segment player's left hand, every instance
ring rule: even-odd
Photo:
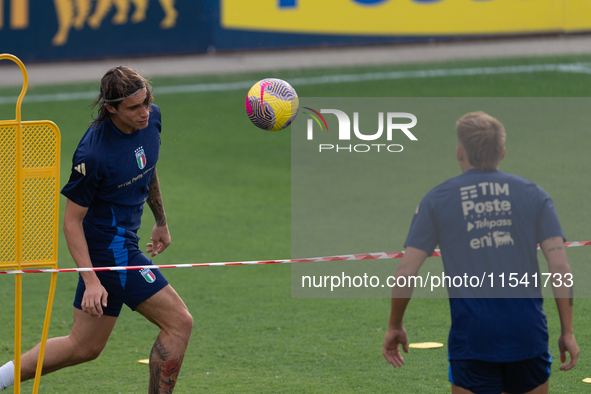
[[[150,239],[153,242],[147,243],[148,248],[146,252],[151,254],[151,258],[163,252],[171,243],[171,237],[167,225],[161,226],[155,225],[152,231],[152,235]]]
[[[399,350],[399,345],[402,345],[402,348],[405,353],[409,352],[407,335],[406,330],[402,327],[396,329],[389,327],[384,340],[383,347],[383,354],[387,361],[394,367],[400,367],[404,364],[404,360]]]
[[[559,338],[558,342],[560,353],[560,359],[563,364],[567,361],[567,351],[570,355],[570,359],[568,363],[564,365],[561,365],[559,369],[564,371],[568,371],[576,366],[579,354],[580,351],[575,338],[572,333],[570,334],[562,334]]]

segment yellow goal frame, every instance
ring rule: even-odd
[[[21,105],[28,86],[28,76],[24,64],[15,56],[8,54],[0,54],[0,59],[7,59],[16,63],[21,69],[23,76],[23,86],[16,104],[16,118],[12,120],[0,120],[0,269],[17,271],[27,268],[38,268],[45,267],[57,269],[58,259],[59,192],[60,150],[61,138],[59,128],[52,121],[21,121]],[[20,393],[22,304],[22,273],[15,273],[15,374],[14,393]],[[33,392],[38,392],[56,285],[57,273],[52,273]]]

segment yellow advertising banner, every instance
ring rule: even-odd
[[[585,30],[591,28],[591,6],[587,0],[503,0],[253,0],[221,0],[221,27],[228,29],[249,30],[269,32],[299,33],[336,35],[411,35],[415,36],[428,35],[507,34],[555,32],[567,29]],[[564,15],[568,10],[570,17]]]
[[[565,17],[564,28],[564,32],[579,32],[591,30],[591,1],[587,0],[564,0]]]

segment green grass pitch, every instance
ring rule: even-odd
[[[290,265],[266,265],[176,269],[163,272],[187,304],[196,322],[175,393],[449,393],[447,377],[447,348],[411,351],[403,368],[394,370],[380,355],[389,312],[388,299],[292,299],[290,295]],[[163,112],[162,147],[158,170],[173,243],[167,251],[153,260],[157,264],[167,264],[290,258],[290,129],[274,133],[260,131],[250,124],[243,107],[246,90],[159,95],[155,100]],[[590,240],[588,198],[591,184],[587,174],[591,144],[588,135],[570,135],[558,129],[527,138],[513,138],[508,129],[507,158],[500,169],[523,175],[542,185],[553,197],[568,240]],[[405,79],[317,85],[294,86],[301,97],[589,97],[591,74],[552,72]],[[149,368],[137,361],[148,357],[158,329],[125,307],[106,348],[98,360],[42,377],[40,393],[146,393]],[[408,70],[590,62],[590,56],[566,56],[375,67],[287,71],[203,77],[152,78],[154,87],[261,79],[270,76],[288,80],[308,76]],[[587,355],[591,342],[590,300],[578,298],[575,302],[575,329],[581,352],[578,366],[567,374],[559,371],[557,344],[559,322],[553,300],[546,300],[553,364],[550,391],[569,393],[587,391],[582,379],[591,376]],[[23,104],[23,120],[51,119],[58,124],[62,134],[62,185],[68,180],[72,154],[90,119],[89,100]],[[446,299],[413,299],[404,321],[412,342],[435,341],[446,343],[450,320]],[[40,338],[49,280],[49,275],[24,276],[23,350],[32,347]],[[72,301],[78,275],[67,273],[59,275],[49,337],[67,335],[72,325]],[[2,274],[0,284],[0,365],[13,357],[14,277]],[[415,205],[428,190],[442,181],[441,171],[451,176],[460,172],[452,149],[444,163],[416,156],[418,191],[410,196]],[[28,95],[98,90],[97,84],[71,84],[30,88]],[[390,251],[401,249],[413,213],[408,211],[407,220],[396,220]],[[60,232],[60,267],[75,266]],[[577,248],[568,250],[571,261],[587,262],[591,249]],[[140,235],[142,244],[146,244],[153,221],[148,209]],[[14,104],[0,104],[0,119],[14,119]],[[3,88],[0,97],[15,95],[20,90]],[[25,382],[21,392],[31,392],[33,382]]]

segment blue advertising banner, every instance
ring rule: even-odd
[[[193,53],[206,51],[209,39],[209,20],[205,16],[202,0],[181,1],[164,0],[0,0],[0,52],[11,53],[24,60],[75,59],[130,55],[144,55],[166,53]]]
[[[587,0],[308,0],[32,0],[0,0],[0,51],[13,54],[24,60],[55,60],[193,53],[202,53],[212,49],[225,51],[245,49],[311,47],[331,45],[351,45],[434,40],[454,40],[460,37],[488,37],[543,33],[565,33],[591,31],[591,2]]]

